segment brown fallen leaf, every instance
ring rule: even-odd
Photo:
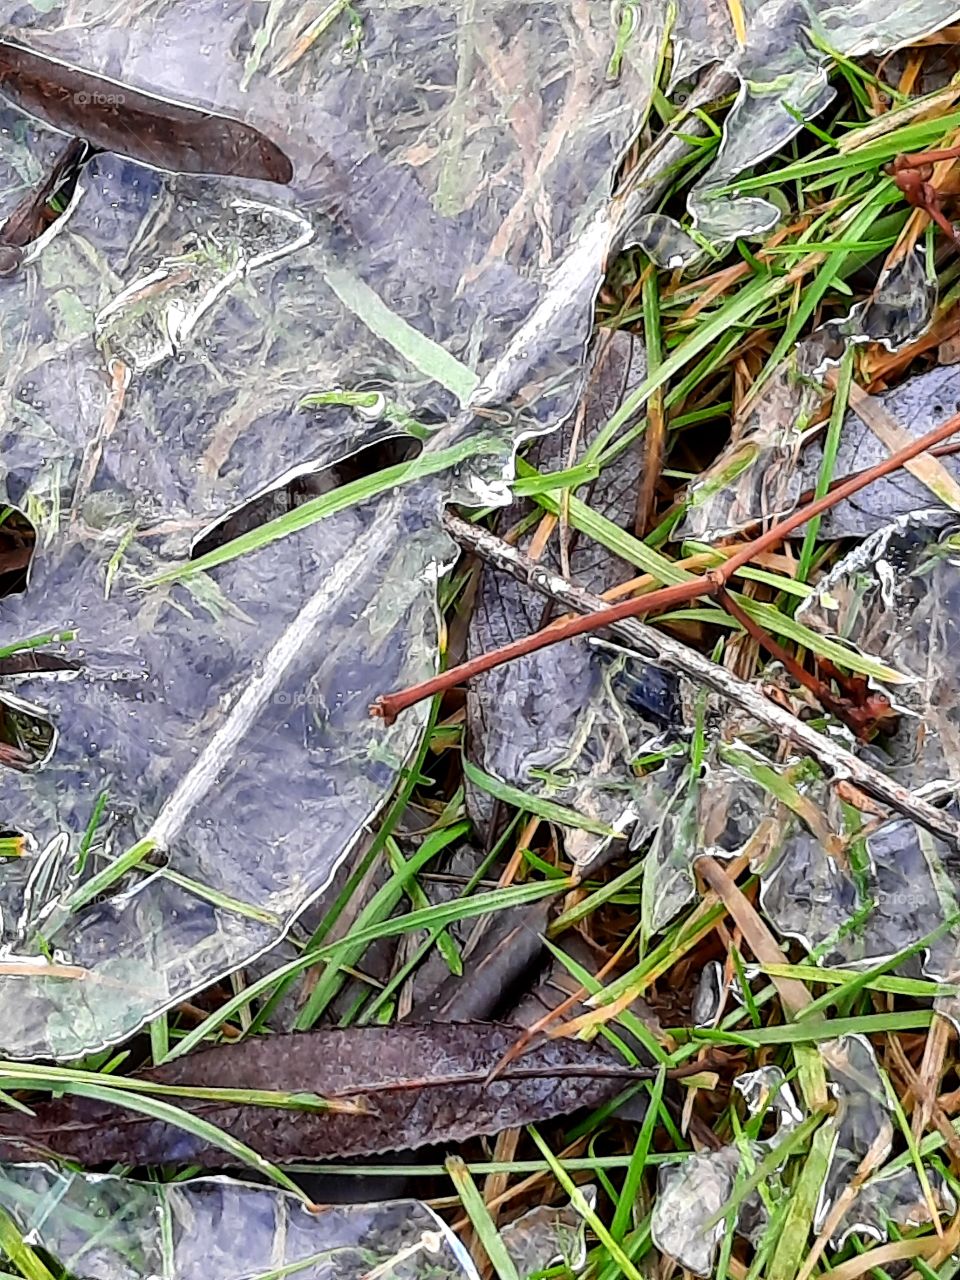
[[[267,1159],[279,1162],[361,1156],[455,1142],[561,1116],[611,1100],[651,1070],[628,1067],[600,1046],[577,1041],[554,1040],[532,1047],[488,1084],[486,1078],[517,1038],[518,1028],[491,1023],[435,1023],[337,1029],[253,1039],[190,1055],[145,1074],[144,1078],[168,1086],[297,1091],[356,1102],[367,1114],[351,1115],[167,1098],[246,1143]],[[32,1117],[12,1110],[0,1114],[0,1161],[22,1162],[50,1152],[88,1166],[117,1162],[129,1165],[171,1163],[221,1167],[228,1161],[223,1152],[187,1131],[143,1115],[79,1097],[34,1104]]]
[[[115,152],[154,168],[178,172],[241,177],[288,184],[294,175],[291,161],[280,147],[255,128],[240,121],[184,104],[160,98],[5,40],[0,40],[0,91],[23,110],[59,130],[82,139],[103,150]]]

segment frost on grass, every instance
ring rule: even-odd
[[[224,1280],[292,1273],[328,1280],[370,1280],[374,1276],[421,1277],[431,1280],[477,1280],[477,1271],[461,1244],[442,1220],[420,1201],[402,1200],[372,1205],[343,1205],[311,1210],[293,1194],[225,1179],[195,1179],[186,1184],[139,1183],[115,1177],[56,1172],[48,1166],[28,1165],[0,1169],[0,1205],[31,1249],[42,1249],[69,1273],[95,1280],[140,1280],[151,1275],[176,1280]]]
[[[605,76],[616,33],[606,6],[489,3],[469,17],[457,2],[380,8],[355,28],[347,12],[311,41],[298,27],[299,5],[160,4],[118,23],[98,5],[0,6],[0,34],[148,92],[234,115],[282,143],[294,165],[291,185],[172,175],[108,153],[88,164],[70,214],[18,276],[1,282],[2,500],[26,512],[39,531],[28,591],[2,602],[2,644],[75,630],[76,638],[40,651],[73,669],[3,681],[59,734],[43,768],[2,777],[3,824],[26,835],[27,858],[2,866],[3,953],[22,970],[0,985],[0,1049],[15,1056],[69,1057],[123,1039],[147,1019],[271,946],[323,887],[395,785],[423,727],[419,711],[387,730],[367,717],[374,695],[429,674],[436,664],[435,583],[454,551],[438,525],[440,502],[502,503],[517,441],[556,426],[576,405],[593,304],[613,230],[607,199],[614,167],[641,119],[660,37],[656,28],[632,43],[618,79]],[[166,581],[214,522],[297,473],[313,476],[320,500],[331,487],[327,465],[414,422],[439,423],[401,484],[207,573]],[[41,169],[50,135],[8,110],[1,137],[27,171]],[[350,406],[357,391],[380,408],[379,422]],[[297,409],[308,392],[325,393],[321,410]]]

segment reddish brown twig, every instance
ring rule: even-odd
[[[886,695],[870,689],[863,678],[851,680],[831,663],[824,662],[819,665],[825,679],[808,671],[766,631],[753,621],[732,595],[724,588],[717,593],[716,599],[735,620],[793,676],[797,683],[810,690],[824,709],[830,712],[849,727],[854,734],[863,741],[870,741],[879,730],[890,725],[897,718]],[[833,678],[843,692],[835,695],[827,682]]]
[[[941,194],[931,180],[935,163],[960,158],[960,146],[953,148],[896,156],[890,171],[898,188],[909,204],[924,211],[956,244],[960,245],[960,234],[941,208]]]
[[[800,508],[742,547],[717,568],[702,576],[635,598],[626,600],[590,615],[561,619],[532,634],[452,668],[437,676],[406,689],[380,697],[371,707],[371,713],[391,724],[398,714],[425,699],[447,690],[468,679],[518,658],[579,635],[598,630],[614,622],[659,611],[703,597],[715,597],[722,591],[735,573],[758,555],[779,544],[793,531],[875,481],[903,467],[906,463],[960,430],[959,412],[941,425],[893,454],[889,458],[832,489],[827,495]]]

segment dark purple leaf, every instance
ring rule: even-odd
[[[489,1084],[486,1079],[518,1038],[518,1028],[487,1023],[435,1024],[336,1029],[250,1040],[188,1056],[148,1073],[147,1078],[163,1085],[310,1092],[328,1098],[356,1100],[368,1110],[364,1115],[312,1112],[166,1098],[212,1122],[273,1161],[355,1157],[459,1141],[549,1119],[609,1101],[648,1072],[628,1068],[599,1046],[566,1040],[548,1041],[527,1050]],[[224,1153],[177,1127],[113,1106],[71,1096],[34,1107],[35,1118],[11,1110],[0,1117],[0,1160],[25,1161],[50,1151],[88,1166],[117,1162],[130,1165],[173,1163],[218,1167],[225,1163]]]

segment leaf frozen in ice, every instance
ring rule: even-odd
[[[469,757],[487,772],[542,799],[553,799],[628,836],[633,829],[636,837],[656,823],[662,800],[659,770],[636,779],[631,762],[641,754],[657,752],[680,722],[676,679],[646,662],[629,661],[583,640],[574,640],[525,657],[470,682],[467,695],[467,741]],[[601,333],[583,401],[576,416],[535,446],[530,458],[544,474],[573,466],[632,387],[638,385],[646,372],[642,345],[627,333]],[[483,572],[468,636],[469,655],[492,649],[546,624],[550,616],[540,595],[489,568]],[[556,572],[562,568],[560,539],[566,539],[570,574],[585,587],[599,594],[631,576],[631,567],[591,539],[559,529],[550,540],[539,563]],[[624,451],[582,495],[595,511],[622,528],[632,524],[640,451],[638,447]],[[576,865],[587,866],[611,838],[565,827],[565,849]],[[474,817],[487,827],[496,811],[491,797],[473,785],[467,795]],[[522,517],[527,506],[504,512],[504,527]],[[622,837],[613,847],[625,848]]]
[[[277,143],[239,121],[139,92],[126,84],[105,78],[0,38],[0,90],[20,107],[62,131],[82,138],[99,147],[159,168],[192,173],[216,173],[280,183],[289,183],[293,172],[291,163]]]
[[[936,504],[936,499],[927,486],[905,469],[874,483],[832,508],[822,516],[820,530],[822,538],[864,537],[877,533],[892,521]],[[919,435],[931,430],[957,411],[960,400],[960,369],[954,366],[937,366],[907,379],[897,386],[876,396],[879,405],[911,435]],[[888,456],[888,450],[866,423],[852,411],[844,419],[834,471],[836,477],[851,475],[875,465]],[[818,441],[806,449],[801,460],[801,484],[805,489],[815,485],[822,461],[822,451]],[[954,454],[940,458],[939,462],[956,479],[960,480],[960,458]]]

